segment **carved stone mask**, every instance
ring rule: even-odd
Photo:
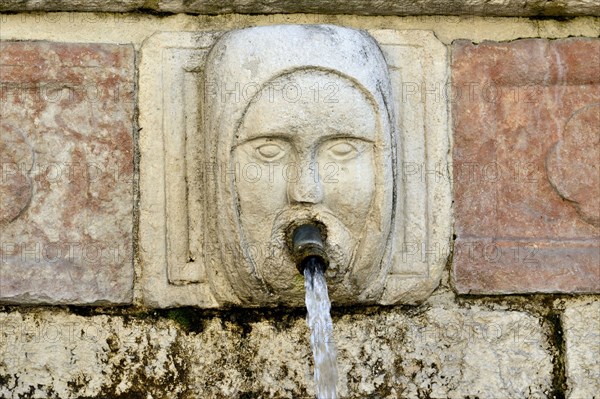
[[[217,169],[208,183],[207,213],[218,216],[209,218],[206,236],[212,237],[214,251],[207,251],[207,264],[214,280],[223,280],[222,272],[232,292],[215,294],[225,300],[235,298],[243,303],[261,303],[302,305],[304,295],[303,280],[290,257],[287,240],[290,229],[304,221],[315,221],[326,235],[325,248],[330,258],[330,265],[326,273],[332,301],[339,304],[359,299],[365,302],[376,302],[380,295],[389,269],[390,241],[394,224],[395,190],[396,125],[387,67],[382,54],[374,40],[363,32],[334,26],[273,26],[246,29],[225,34],[210,51],[205,71],[203,108],[207,149]]]

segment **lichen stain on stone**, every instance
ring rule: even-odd
[[[66,382],[69,390],[69,397],[88,398],[147,398],[149,393],[154,398],[186,397],[187,365],[185,359],[186,353],[180,346],[178,329],[172,325],[165,325],[161,322],[150,324],[133,321],[125,322],[123,317],[113,317],[111,326],[103,325],[110,331],[105,340],[103,352],[106,356],[100,355],[98,360],[104,364],[102,372],[104,383],[97,394],[90,396],[84,396],[93,377],[80,374]],[[30,394],[38,394],[42,386]]]

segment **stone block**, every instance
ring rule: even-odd
[[[503,16],[563,16],[600,15],[600,6],[593,0],[569,0],[558,3],[521,0],[501,0],[493,2],[482,0],[472,0],[461,2],[450,2],[442,0],[381,0],[373,2],[358,0],[325,0],[317,2],[309,0],[271,0],[267,2],[256,0],[232,0],[225,2],[217,0],[157,0],[152,2],[141,0],[116,0],[108,2],[100,0],[23,0],[0,2],[0,11],[74,11],[119,12],[152,10],[162,12],[200,14],[212,15],[229,13],[254,14],[301,13],[376,15],[428,15]]]
[[[2,170],[0,185],[0,302],[26,304],[42,303],[57,304],[123,304],[132,301],[133,276],[132,245],[133,210],[134,48],[126,45],[56,43],[45,42],[1,42],[0,47],[0,134],[0,159]]]
[[[477,307],[467,310],[451,306],[435,306],[420,315],[407,316],[403,311],[394,310],[369,315],[359,314],[334,316],[334,331],[333,335],[338,355],[338,395],[344,398],[383,397],[394,398],[455,398],[478,397],[497,399],[524,397],[536,399],[548,398],[552,387],[552,358],[547,349],[547,340],[538,319],[521,312],[488,311]],[[313,398],[311,351],[307,345],[308,333],[303,319],[290,320],[286,317],[287,327],[283,333],[273,321],[250,322],[247,326],[248,336],[241,337],[239,328],[233,324],[227,329],[215,319],[206,324],[202,336],[186,342],[186,349],[192,354],[190,380],[195,388],[194,393],[210,397],[233,396],[248,392],[281,396],[291,395],[295,398]],[[218,376],[223,374],[233,377],[224,380]]]
[[[600,300],[588,299],[569,304],[565,310],[561,321],[564,334],[565,346],[565,357],[567,392],[566,397],[570,399],[600,398]]]
[[[24,396],[73,398],[86,397],[137,397],[170,398],[174,397],[231,398],[248,396],[259,397],[314,398],[309,331],[303,314],[247,310],[220,315],[187,318],[172,311],[176,320],[183,320],[190,331],[172,320],[136,317],[97,315],[85,317],[48,309],[34,312],[0,313],[0,396],[13,399]],[[338,391],[342,398],[460,398],[475,397],[495,399],[516,398],[544,399],[552,397],[553,363],[546,333],[538,318],[520,311],[490,310],[475,306],[468,309],[455,306],[450,300],[443,304],[429,304],[419,312],[410,313],[399,307],[360,312],[334,314],[334,339],[337,347],[339,376]]]
[[[400,0],[383,0],[372,2],[357,0],[327,0],[316,2],[308,0],[291,1],[287,0],[272,0],[267,3],[254,0],[238,0],[228,3],[224,3],[217,0],[208,0],[191,2],[184,0],[159,0],[158,7],[161,11],[176,12],[186,12],[204,14],[229,13],[310,13],[333,14],[378,15],[463,15],[470,16],[474,15],[491,16],[533,16],[538,15],[551,16],[574,15],[600,15],[600,8],[591,0],[574,0],[567,1],[558,6],[544,2],[529,2],[525,0],[502,0],[491,3],[480,0],[473,0],[461,2],[450,2],[442,0],[420,0],[416,1]]]
[[[56,11],[69,11],[92,12],[121,12],[134,11],[143,8],[148,3],[143,0],[116,0],[108,2],[100,0],[27,0],[18,3],[10,2],[2,2],[0,5],[0,11],[45,11],[49,12]]]
[[[477,294],[503,294],[537,292],[554,293],[558,292],[587,293],[600,292],[600,142],[600,39],[571,38],[560,40],[530,39],[504,43],[485,42],[477,45],[464,41],[454,43],[452,60],[454,138],[453,161],[456,242],[453,266],[454,281],[459,292]]]
[[[321,222],[329,235],[326,244],[331,260],[327,275],[333,303],[416,303],[425,299],[437,285],[449,252],[451,213],[450,181],[444,178],[449,146],[447,107],[440,97],[447,78],[446,49],[429,31],[376,30],[364,32],[328,25],[297,26],[282,25],[227,32],[159,33],[145,42],[141,55],[140,86],[140,190],[140,236],[143,294],[146,305],[160,307],[182,306],[217,307],[233,304],[242,306],[303,305],[304,286],[287,250],[285,233],[291,224],[304,218]],[[333,139],[357,156],[326,158]],[[274,143],[268,150],[278,149],[276,162],[254,157],[265,142]],[[299,182],[286,172],[290,166],[304,178],[317,169],[319,177]],[[281,132],[305,140],[319,138],[301,149]],[[270,126],[274,123],[298,121],[299,115],[307,115],[304,126]],[[282,94],[282,104],[276,105],[277,86],[296,89]],[[371,122],[375,123],[363,137],[354,137]],[[311,162],[293,156],[317,153]],[[289,82],[270,79],[294,74]],[[424,95],[431,80],[434,94]],[[360,155],[366,157],[359,168],[355,164]],[[311,35],[321,37],[323,41],[312,40]]]
[[[84,317],[57,310],[48,310],[37,313],[0,313],[0,397],[9,399],[28,398],[50,398],[73,399],[88,397],[112,398],[117,397],[136,397],[173,398],[185,390],[183,360],[179,354],[177,339],[180,333],[170,320],[152,322],[135,320],[129,322],[120,317],[101,316]]]

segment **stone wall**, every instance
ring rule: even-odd
[[[598,132],[600,128],[600,22],[595,2],[575,2],[560,13],[544,1],[545,13],[530,4],[520,13],[452,11],[457,15],[419,15],[439,12],[360,11],[359,2],[349,2],[347,12],[333,13],[329,2],[323,2],[321,14],[207,15],[226,11],[248,11],[246,3],[237,2],[228,10],[203,2],[115,2],[114,10],[132,13],[81,13],[76,2],[1,2],[0,27],[1,134],[0,237],[2,244],[0,279],[0,398],[313,398],[311,353],[304,310],[295,308],[205,310],[189,307],[154,309],[144,306],[141,278],[144,273],[139,242],[139,158],[158,155],[140,153],[139,112],[138,93],[142,47],[153,33],[222,30],[283,23],[327,23],[362,29],[431,30],[448,51],[447,67],[452,81],[404,87],[405,102],[432,96],[451,110],[452,162],[433,171],[407,164],[405,179],[451,179],[454,193],[454,239],[451,246],[410,248],[410,257],[437,256],[447,262],[440,286],[419,306],[336,307],[332,310],[340,376],[339,393],[346,398],[597,398],[600,391],[600,261]],[[254,9],[258,13],[300,11],[279,8],[277,1],[270,10]],[[493,15],[538,15],[534,18],[500,18]],[[89,2],[90,11],[99,11],[97,2]]]

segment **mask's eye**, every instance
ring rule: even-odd
[[[285,150],[280,145],[270,142],[257,146],[255,150],[258,155],[262,160],[270,162],[277,160],[285,155]]]
[[[359,155],[360,151],[354,144],[348,141],[337,141],[330,146],[326,148],[328,153],[333,159],[340,160],[348,160],[354,158]]]

